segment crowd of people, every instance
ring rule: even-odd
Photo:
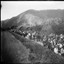
[[[43,46],[48,46],[49,49],[53,51],[57,54],[62,55],[64,56],[64,35],[63,34],[57,35],[52,33],[47,36],[45,35],[41,35],[40,37],[40,34],[35,31],[34,32],[30,32],[26,31],[22,32],[18,30],[18,31],[15,32],[26,38],[27,39],[29,39],[35,41],[39,43],[41,43],[41,46],[43,43]]]

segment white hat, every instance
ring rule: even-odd
[[[58,48],[54,48],[54,51],[57,55],[58,53]]]

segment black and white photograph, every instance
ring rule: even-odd
[[[27,63],[32,64],[45,64],[43,63],[50,64],[56,64],[54,63],[60,64],[64,64],[64,1],[1,1],[1,5],[0,3],[1,9],[1,62],[4,63],[13,63],[17,64],[15,63],[26,64],[24,63],[29,64]]]
[[[3,1],[64,1],[64,0],[0,0]]]

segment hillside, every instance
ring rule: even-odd
[[[56,35],[64,34],[64,10],[43,10],[39,11],[35,10],[28,10],[24,12],[15,17],[13,17],[10,19],[5,20],[1,22],[1,41],[2,39],[1,44],[1,49],[2,47],[1,52],[2,50],[1,54],[4,62],[9,63],[9,62],[12,63],[36,63],[40,64],[41,63],[64,63],[64,56],[56,54],[54,51],[55,47],[52,51],[49,47],[50,43],[48,41],[48,37],[47,40],[44,43],[43,39],[47,39],[46,38],[47,37],[52,33],[54,33]],[[35,40],[34,38],[33,39],[29,38],[30,39],[26,38],[28,35],[26,35],[27,31],[29,35],[31,32],[31,35],[30,34],[31,38],[32,36],[34,37],[35,35],[37,35],[36,36]],[[39,36],[43,37],[39,40],[38,38],[40,38]],[[33,34],[35,33],[36,31],[36,34],[33,36],[32,33]],[[56,38],[56,36],[53,37]],[[42,36],[45,35],[44,37]],[[38,39],[39,41],[36,40]]]
[[[17,16],[7,20],[6,20],[4,22],[2,22],[2,26],[3,28],[11,28],[12,26],[16,26],[18,28],[22,27],[22,26],[24,27],[27,28],[27,27],[31,27],[31,28],[35,26],[36,27],[36,25],[42,25],[42,29],[41,30],[43,30],[42,32],[45,32],[46,31],[46,34],[48,32],[49,33],[49,32],[54,32],[57,33],[58,30],[57,30],[58,29],[58,26],[63,34],[63,32],[64,31],[63,28],[64,26],[63,25],[64,25],[64,10],[41,10],[41,11],[37,11],[37,10],[28,10],[24,12]],[[56,25],[56,29],[54,29]],[[59,26],[62,25],[62,27]],[[60,24],[60,23],[62,23]],[[61,29],[62,28],[62,29]],[[56,31],[57,30],[57,31]],[[59,32],[60,32],[60,31]]]

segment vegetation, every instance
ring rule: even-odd
[[[41,12],[33,10],[32,11],[30,10],[23,13],[25,13],[22,17],[22,14],[21,14],[17,16],[2,22],[1,31],[2,29],[1,33],[2,31],[2,42],[3,46],[2,44],[3,49],[1,50],[3,50],[2,55],[5,61],[6,62],[23,63],[21,62],[26,63],[26,62],[29,63],[62,63],[62,62],[64,63],[63,59],[64,61],[64,18],[62,17],[63,15],[63,10],[61,14],[61,12],[57,10],[58,11],[52,11],[54,10],[50,11],[42,11],[44,12],[40,11]],[[43,21],[42,22],[41,25],[38,25],[32,26],[28,25],[28,20],[31,19],[30,22],[31,20],[33,24],[35,21],[37,25],[39,20]],[[25,18],[26,13],[27,15],[29,14],[27,13],[32,14],[32,16],[34,15],[34,19],[36,15],[36,19],[32,20],[32,17],[29,16],[27,17],[29,17],[27,21]],[[25,22],[25,27],[24,25]],[[20,26],[19,28],[17,27]],[[36,20],[37,18],[37,22]]]

